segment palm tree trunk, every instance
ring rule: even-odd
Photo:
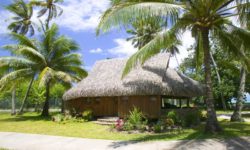
[[[210,55],[209,40],[208,35],[209,37],[209,31],[207,28],[203,28],[202,31],[202,38],[204,54],[204,58],[205,76],[205,84],[206,88],[205,92],[206,92],[205,98],[207,109],[207,120],[205,128],[205,132],[213,133],[218,132],[219,132],[222,130],[219,125],[217,118],[216,113],[214,106],[214,100],[212,91],[212,87],[211,68],[211,60]]]
[[[16,115],[16,110],[15,105],[16,101],[15,103],[16,99],[16,86],[14,85],[12,92],[12,104],[11,115]]]
[[[49,102],[50,88],[50,84],[49,81],[46,85],[46,95],[45,104],[44,102],[43,110],[41,116],[47,117],[48,115],[49,117]]]
[[[221,77],[219,73],[217,65],[211,52],[210,51],[210,55],[213,65],[214,66],[218,81],[218,85],[221,86]],[[226,105],[223,92],[224,91],[220,90],[220,96],[222,104],[223,110],[224,110],[228,109],[226,107]]]
[[[232,114],[231,119],[232,123],[234,121],[240,121],[238,122],[244,121],[241,115],[241,111],[243,107],[244,96],[245,88],[246,75],[246,71],[242,65],[241,69],[240,84],[239,88],[237,101],[236,103],[236,107],[235,107],[233,115]]]
[[[30,90],[32,86],[34,79],[34,78],[33,76],[30,82],[26,93],[24,99],[23,98],[22,104],[19,111],[19,114],[23,114],[24,107],[26,103],[28,96],[30,92]]]

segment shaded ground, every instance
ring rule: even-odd
[[[190,149],[195,150],[212,150],[210,149],[219,150],[226,150],[224,149],[233,150],[246,150],[250,149],[250,137],[241,137],[229,139],[217,139],[195,140],[169,141],[142,142],[137,141],[123,141],[101,140],[90,139],[74,138],[66,137],[52,136],[32,134],[26,134],[6,132],[0,132],[0,146],[8,149],[21,150],[79,150],[114,150],[136,150],[140,149],[147,150],[169,150],[173,149],[180,150],[186,150]]]

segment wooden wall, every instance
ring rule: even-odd
[[[89,109],[93,110],[94,115],[97,116],[118,116],[123,118],[127,116],[128,116],[129,112],[130,111],[135,107],[139,108],[148,118],[157,118],[160,116],[161,112],[161,97],[159,96],[132,96],[128,97],[107,97],[95,98],[91,98],[87,100],[86,98],[82,98],[74,100],[67,101],[65,102],[66,106],[66,109],[70,109],[74,108],[75,110],[79,112],[83,112],[84,110]]]
[[[82,112],[89,109],[93,111],[94,116],[117,116],[118,114],[118,99],[115,97],[104,97],[102,98],[91,98],[89,99],[83,98],[67,101],[66,100],[65,106],[66,104],[66,109],[70,110],[75,109],[76,111],[81,113]]]
[[[133,107],[137,107],[138,108],[143,112],[146,117],[151,118],[157,118],[160,116],[161,112],[161,100],[160,96],[131,96],[133,97],[128,97],[128,99],[125,98],[127,97],[119,97],[118,104],[118,113],[119,117],[126,117],[133,108]]]

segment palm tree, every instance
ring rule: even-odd
[[[28,78],[32,79],[29,86],[28,90],[26,94],[28,96],[29,91],[32,85],[34,77],[39,79],[40,86],[44,86],[46,90],[45,96],[46,98],[43,109],[42,114],[44,116],[49,116],[49,110],[50,87],[56,82],[69,85],[73,82],[79,81],[88,74],[81,66],[82,64],[80,55],[72,52],[78,50],[78,45],[73,41],[63,36],[58,36],[58,29],[55,24],[42,36],[41,40],[37,41],[28,38],[22,35],[14,34],[13,32],[12,36],[18,41],[18,44],[10,45],[4,47],[14,53],[17,56],[9,57],[2,57],[0,60],[0,64],[4,64],[6,68],[7,67],[15,67],[14,71],[6,75],[0,79],[0,85],[4,86],[11,83],[13,81],[24,79],[28,77]]]
[[[247,42],[249,38],[249,34],[245,31],[233,25],[228,19],[233,16],[244,16],[245,13],[249,13],[250,12],[245,10],[249,9],[249,0],[223,0],[218,1],[210,0],[161,0],[153,1],[145,0],[141,1],[135,0],[116,0],[115,5],[108,9],[103,15],[97,30],[97,34],[100,34],[100,30],[107,32],[113,27],[118,27],[122,25],[129,25],[131,21],[137,17],[144,16],[146,17],[151,16],[159,16],[171,20],[172,25],[170,30],[166,30],[160,34],[159,34],[139,51],[130,57],[124,69],[123,77],[131,71],[131,69],[139,63],[142,64],[148,59],[154,55],[160,52],[162,48],[169,48],[173,46],[176,39],[180,39],[183,31],[191,30],[193,36],[196,40],[196,54],[197,58],[201,57],[203,59],[205,74],[205,84],[207,113],[208,117],[205,128],[205,132],[218,132],[222,130],[218,123],[214,106],[214,100],[212,90],[211,68],[210,47],[209,35],[214,35],[213,37],[219,39],[217,40],[224,44],[225,49],[229,50],[237,56],[242,56],[242,60],[249,65],[250,63],[246,56],[240,52],[233,42],[229,39],[231,35],[239,35],[244,44],[249,46],[249,42]],[[238,7],[243,11],[239,12],[232,11],[237,7]],[[236,1],[240,2],[236,5]]]
[[[247,66],[246,68],[245,64],[241,64],[240,70],[241,74],[240,77],[240,81],[236,106],[233,113],[231,117],[231,121],[244,121],[241,115],[241,111],[243,107],[244,96],[245,92],[245,87],[247,72]],[[245,29],[249,31],[250,29],[250,16],[249,9],[245,7],[244,6],[242,10],[240,7],[237,7],[237,10],[239,13],[243,11],[249,13],[244,14],[239,16],[239,18],[244,18],[242,19],[238,19],[239,23],[240,21],[241,28]],[[249,57],[249,47],[244,47],[244,46],[241,42],[241,45],[239,45],[240,49],[241,52],[248,55]],[[238,1],[237,4],[239,3]]]
[[[149,18],[137,18],[132,24],[132,28],[125,31],[133,36],[130,37],[126,39],[129,40],[131,40],[134,47],[139,49],[139,50],[152,40],[158,33],[167,28],[166,19],[165,21],[160,17],[155,17],[157,18],[151,17],[147,17]],[[168,49],[162,50],[164,52],[168,52],[172,55],[170,56],[174,56],[179,67],[179,63],[176,54],[180,53],[179,52],[178,45],[182,45],[180,41],[176,41],[176,45],[174,45]]]
[[[27,4],[22,0],[15,0],[14,3],[11,4],[6,7],[7,10],[13,14],[15,16],[10,19],[14,21],[8,26],[8,29],[12,31],[13,32],[20,34],[27,34],[29,31],[30,35],[34,35],[35,30],[34,29],[35,24],[31,21],[31,18],[33,14],[33,10],[32,6]]]
[[[240,66],[240,82],[238,91],[237,95],[238,93],[235,109],[234,107],[234,111],[231,117],[231,121],[233,122],[237,121],[240,122],[245,120],[242,117],[241,113],[243,106],[243,105],[245,94],[246,79],[247,73],[247,66],[243,63],[241,63]],[[249,47],[244,47],[243,45],[239,45],[241,51],[249,57],[249,49],[250,51]]]
[[[131,40],[134,47],[140,49],[153,39],[157,33],[161,31],[164,27],[163,25],[165,25],[163,22],[162,18],[158,17],[157,18],[153,17],[148,17],[150,18],[137,18],[133,23],[132,21],[132,26],[131,28],[126,30],[127,33],[133,36],[130,37],[126,39],[129,40]]]
[[[61,15],[63,12],[62,8],[61,7],[57,5],[57,3],[61,3],[64,1],[62,0],[47,0],[41,1],[37,0],[33,0],[29,3],[32,5],[38,6],[43,8],[38,12],[38,17],[44,16],[48,11],[48,15],[46,21],[46,29],[50,28],[49,27],[49,24],[52,19],[57,17]]]

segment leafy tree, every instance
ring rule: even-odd
[[[113,1],[115,5],[108,9],[103,15],[97,30],[97,34],[99,34],[101,29],[104,33],[108,31],[113,27],[117,27],[121,25],[128,25],[131,21],[137,17],[144,16],[146,17],[151,16],[160,16],[169,19],[173,23],[171,29],[163,32],[159,34],[139,51],[129,58],[124,70],[123,77],[130,72],[133,67],[139,63],[143,64],[148,59],[159,52],[163,49],[167,49],[175,45],[176,39],[180,38],[182,31],[191,30],[193,36],[196,40],[196,51],[197,61],[204,63],[206,94],[206,100],[208,118],[206,123],[205,130],[207,132],[212,132],[212,133],[221,131],[221,128],[218,123],[214,106],[214,100],[212,90],[211,68],[210,47],[209,34],[215,35],[212,37],[217,39],[226,48],[224,49],[232,52],[237,56],[241,56],[243,61],[250,66],[250,62],[246,56],[240,52],[238,48],[235,44],[236,41],[232,41],[231,36],[238,36],[246,47],[250,46],[248,41],[249,37],[249,33],[233,25],[227,18],[234,16],[239,16],[240,20],[243,21],[246,13],[249,13],[249,2],[248,0],[239,1],[237,0],[222,0],[218,1],[206,0],[169,0],[165,1],[159,0],[160,1],[136,0],[117,0]],[[241,11],[237,12],[233,11],[238,6]]]
[[[7,28],[13,32],[20,34],[27,34],[29,31],[30,35],[34,35],[35,30],[34,29],[35,24],[31,21],[31,18],[33,14],[33,9],[31,5],[25,3],[24,0],[14,0],[14,3],[11,4],[6,7],[7,10],[13,14],[15,16],[10,19],[13,21]]]
[[[54,24],[41,38],[41,40],[37,41],[28,38],[22,35],[14,34],[13,32],[12,37],[18,41],[18,44],[10,45],[5,46],[5,48],[15,54],[17,56],[9,57],[4,57],[0,58],[0,64],[4,64],[4,66],[8,68],[15,67],[15,69],[11,72],[0,79],[0,85],[3,87],[15,81],[23,79],[29,77],[33,79],[34,77],[38,77],[40,86],[44,86],[46,91],[45,96],[46,98],[42,113],[43,116],[49,116],[49,110],[50,87],[57,82],[61,82],[68,85],[76,81],[80,80],[87,75],[87,72],[81,67],[82,63],[79,54],[71,53],[78,50],[78,45],[73,41],[63,36],[58,36],[58,27]],[[29,85],[28,92],[31,87]]]

